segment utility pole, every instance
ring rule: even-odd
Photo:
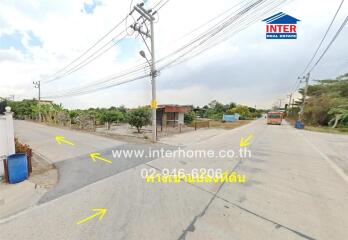
[[[279,111],[281,109],[282,101],[282,99],[278,99],[279,103]]]
[[[33,81],[34,87],[34,88],[38,88],[38,99],[40,102],[41,98],[41,81],[35,81],[37,82]]]
[[[40,105],[41,95],[41,81],[33,81],[34,87],[34,88],[38,88],[38,99]],[[41,123],[41,113],[39,108],[39,120]]]
[[[289,98],[289,102],[288,106],[290,109],[290,106],[292,98],[293,93],[290,94],[286,96],[290,97]]]
[[[153,137],[152,141],[155,142],[157,141],[156,111],[157,107],[156,90],[156,82],[157,72],[155,64],[155,56],[154,25],[154,21],[155,19],[153,15],[157,12],[152,13],[152,10],[148,10],[144,9],[144,3],[141,3],[134,6],[134,10],[138,12],[145,20],[143,23],[145,23],[146,20],[150,22],[150,34],[146,31],[142,30],[142,26],[140,24],[139,27],[136,23],[131,26],[135,32],[136,31],[140,33],[143,38],[144,41],[146,45],[145,37],[150,38],[151,42],[151,46],[149,50],[151,55],[151,61],[147,60],[150,64],[151,70],[151,74],[152,96],[151,104],[152,114],[152,125]],[[143,51],[142,51],[141,55],[145,58],[147,58],[146,57]]]
[[[303,101],[300,112],[300,120],[303,121],[303,118],[305,106],[307,94],[308,88],[309,83],[310,73],[306,73],[308,74],[304,77],[302,78],[305,78],[305,85],[303,97]]]

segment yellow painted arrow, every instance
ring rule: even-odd
[[[250,134],[245,138],[242,137],[240,140],[240,147],[246,147],[250,145],[250,140],[254,137],[252,136],[254,135]]]
[[[65,137],[61,136],[55,136],[55,139],[58,144],[62,144],[63,143],[74,146],[75,144],[72,142],[65,139]]]
[[[97,161],[95,160],[100,160],[106,162],[110,164],[112,164],[112,161],[102,157],[101,158],[101,154],[99,153],[91,153],[90,156],[95,163]]]
[[[102,220],[107,211],[107,209],[103,208],[101,209],[91,209],[96,212],[96,213],[79,221],[75,224],[79,224],[78,225],[86,222],[98,216],[99,216],[99,221]]]

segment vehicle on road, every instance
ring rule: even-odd
[[[277,125],[281,125],[283,117],[283,112],[275,111],[271,112],[268,112],[267,115],[267,124]]]

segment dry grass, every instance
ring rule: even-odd
[[[328,133],[343,134],[347,135],[348,133],[348,128],[335,128],[319,126],[305,126],[305,130],[320,132]]]
[[[316,126],[306,125],[305,123],[304,129],[309,131],[313,131],[326,133],[343,134],[348,134],[348,128],[334,128],[326,126]],[[295,123],[296,120],[291,118],[286,118],[286,122],[287,120],[289,124],[294,127]]]
[[[239,121],[232,122],[228,122],[214,121],[210,121],[210,125],[208,125],[212,128],[232,129],[245,125],[251,122],[253,120],[237,120]]]

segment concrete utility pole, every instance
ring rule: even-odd
[[[279,111],[281,109],[282,103],[282,99],[278,99],[279,103]]]
[[[138,32],[143,36],[147,37],[151,39],[151,48],[149,49],[151,56],[151,61],[147,61],[150,62],[151,72],[152,95],[151,107],[152,111],[152,124],[153,138],[153,142],[157,142],[157,137],[156,114],[157,105],[156,92],[156,82],[157,72],[155,64],[155,57],[154,26],[154,21],[155,19],[153,15],[154,13],[151,14],[152,10],[148,10],[144,9],[144,3],[142,3],[135,6],[134,5],[134,10],[138,12],[144,19],[149,21],[150,23],[150,33],[146,32],[142,30],[141,26],[137,26],[137,24],[132,25],[133,30]],[[145,54],[142,51],[141,55],[145,58],[146,58]],[[147,45],[145,38],[143,38],[146,45]]]
[[[290,97],[289,98],[289,102],[288,107],[290,108],[291,101],[292,99],[292,95],[293,93],[290,94],[286,96]]]
[[[40,102],[41,98],[41,82],[39,81],[35,81],[37,82],[33,81],[34,87],[34,88],[38,88],[38,99]]]
[[[304,77],[305,79],[305,85],[303,97],[303,101],[300,112],[300,119],[302,122],[303,118],[304,112],[306,100],[308,88],[309,83],[310,73],[306,73],[308,74]]]

